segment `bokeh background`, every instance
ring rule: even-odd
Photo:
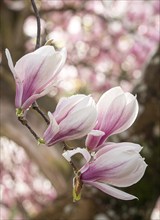
[[[41,45],[51,38],[55,40],[58,47],[66,46],[68,53],[67,61],[60,75],[61,82],[59,88],[45,97],[38,100],[38,103],[44,112],[53,111],[60,97],[78,93],[91,94],[96,100],[105,91],[115,86],[119,85],[125,90],[137,95],[140,106],[139,116],[135,123],[128,131],[118,135],[114,135],[110,140],[115,142],[126,141],[139,143],[144,147],[142,153],[148,165],[147,171],[141,181],[125,190],[130,193],[135,195],[140,199],[135,201],[122,201],[111,197],[93,188],[84,187],[81,201],[77,203],[72,203],[72,183],[73,173],[71,168],[62,157],[62,146],[58,145],[52,147],[38,146],[32,136],[18,121],[15,115],[14,101],[15,91],[14,80],[9,70],[4,52],[6,47],[10,50],[14,63],[26,53],[34,50],[36,41],[36,20],[29,0],[0,0],[0,41],[1,49],[0,53],[1,93],[1,134],[0,189],[0,220],[7,220],[116,220],[160,220],[160,198],[159,187],[160,175],[159,127],[160,113],[159,108],[160,92],[160,50],[159,46],[160,38],[160,0],[35,0],[39,10],[41,19]],[[34,110],[30,110],[27,116],[28,121],[41,137],[46,127],[46,125]],[[72,146],[84,146],[84,140],[79,140],[68,143]]]

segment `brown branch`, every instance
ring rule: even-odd
[[[36,17],[37,23],[37,33],[36,44],[35,49],[39,48],[40,46],[40,42],[41,28],[40,17],[39,12],[36,5],[34,0],[31,0],[31,3]]]
[[[27,120],[22,116],[23,117],[18,117],[18,119],[23,125],[27,127],[30,132],[38,142],[39,143],[40,143],[42,139],[37,135],[34,131],[28,124]]]
[[[32,108],[40,114],[47,124],[48,126],[50,122],[49,120],[43,112],[39,107],[37,103],[38,102],[34,102],[32,105]]]

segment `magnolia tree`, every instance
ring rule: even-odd
[[[137,199],[138,195],[134,196],[118,188],[131,186],[139,181],[144,175],[147,165],[140,153],[143,147],[138,143],[127,142],[111,142],[109,138],[113,135],[121,133],[125,131],[133,124],[137,117],[139,110],[139,106],[136,95],[129,93],[141,75],[141,70],[144,64],[156,48],[156,44],[158,40],[158,1],[147,2],[143,1],[139,2],[127,1],[83,1],[83,5],[81,1],[42,1],[39,7],[42,8],[41,15],[48,13],[48,18],[56,21],[56,27],[52,24],[40,18],[38,10],[34,0],[30,0],[33,8],[37,22],[36,46],[33,52],[32,34],[26,44],[28,53],[23,56],[14,64],[9,49],[4,50],[8,61],[8,65],[14,77],[16,86],[15,102],[16,114],[19,121],[29,130],[36,140],[38,144],[43,144],[44,146],[53,147],[57,143],[63,150],[62,155],[69,163],[73,170],[74,175],[73,180],[73,201],[79,201],[83,192],[83,186],[88,185],[98,189],[104,193],[121,200],[130,200]],[[47,125],[41,138],[37,133],[29,124],[27,118],[27,114],[33,108],[40,114]],[[58,102],[53,112],[48,111],[48,116],[38,107],[37,100],[48,94],[54,94]],[[28,17],[24,27],[24,32],[29,33],[30,26],[33,21],[34,24],[34,17]],[[83,139],[85,144],[78,147],[69,144],[72,140]],[[76,154],[81,154],[82,159],[75,163],[74,158]],[[79,92],[88,84],[85,94]],[[148,15],[152,16],[154,14],[156,15],[148,22]],[[47,41],[43,39],[45,35],[45,27],[48,32],[46,35]],[[107,30],[104,37],[103,30],[104,26]],[[61,13],[68,18],[64,21]],[[43,44],[39,41],[41,36]],[[65,65],[67,57],[69,61]],[[78,15],[71,15],[76,12]],[[67,41],[68,45],[64,46]],[[143,8],[143,10],[136,11]],[[85,37],[83,41],[83,34]]]

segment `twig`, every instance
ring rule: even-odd
[[[37,103],[38,102],[34,102],[32,105],[32,108],[40,114],[47,124],[48,126],[50,122],[49,120],[43,112],[39,107]]]
[[[40,17],[39,12],[36,5],[34,0],[31,0],[31,3],[36,17],[37,23],[37,33],[36,44],[35,49],[39,48],[40,46],[40,42],[41,28]]]
[[[26,126],[31,133],[38,142],[42,139],[33,131],[33,130],[28,124],[27,120],[22,116],[23,117],[18,117],[18,120],[25,126]]]

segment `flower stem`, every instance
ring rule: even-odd
[[[40,138],[30,126],[29,124],[28,126],[28,123],[26,119],[22,116],[20,117],[18,117],[18,119],[23,125],[27,127],[30,132],[38,142],[38,143],[42,143],[42,139]]]
[[[37,23],[37,33],[36,44],[35,49],[38,49],[40,46],[40,42],[41,28],[40,17],[39,12],[36,5],[34,0],[31,0],[31,3],[36,17]]]
[[[48,126],[50,122],[49,120],[43,112],[39,107],[37,103],[38,102],[34,102],[32,105],[32,108],[40,114],[47,124]]]

